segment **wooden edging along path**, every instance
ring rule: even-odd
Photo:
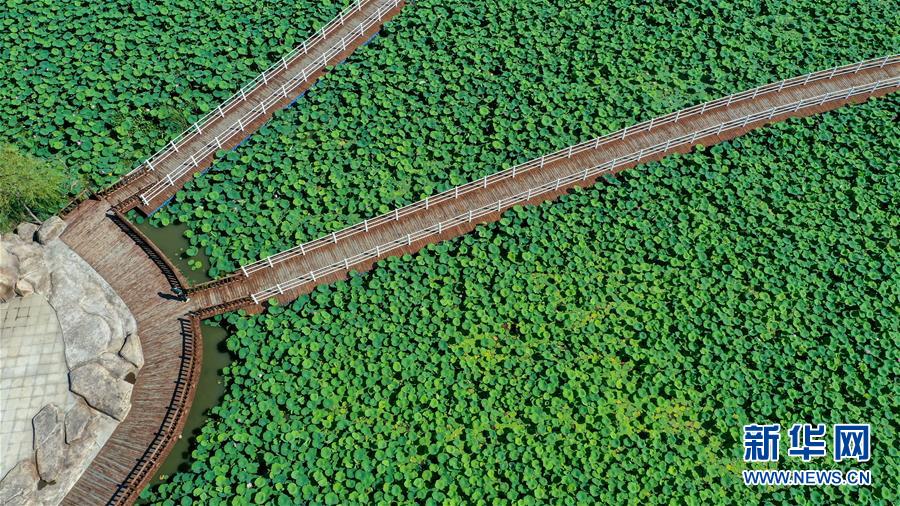
[[[521,165],[520,172],[507,170],[445,192],[247,266],[232,275],[195,287],[188,287],[182,276],[160,250],[121,215],[134,201],[137,178],[128,179],[110,191],[77,204],[66,217],[69,225],[61,239],[108,281],[135,316],[146,360],[133,389],[131,410],[66,497],[64,504],[124,504],[134,502],[181,434],[194,395],[201,361],[200,319],[239,309],[258,313],[270,297],[284,304],[322,284],[345,278],[351,270],[363,271],[387,256],[416,252],[426,245],[467,233],[479,224],[496,220],[509,207],[553,199],[574,187],[591,185],[597,177],[690,149],[697,144],[709,145],[727,140],[765,124],[796,116],[806,116],[895,91],[900,83],[900,58],[894,56],[831,70],[786,81],[739,94],[664,116],[618,132]],[[190,294],[189,302],[171,296],[175,287]]]

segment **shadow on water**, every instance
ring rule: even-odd
[[[151,484],[157,483],[179,471],[187,471],[192,461],[191,454],[196,436],[200,434],[202,426],[208,419],[209,410],[220,403],[225,391],[222,374],[223,369],[231,364],[232,358],[227,349],[225,342],[228,336],[226,329],[203,322],[201,328],[203,347],[202,366],[196,393],[181,437],[176,443],[163,464],[157,472]]]
[[[179,471],[187,471],[192,461],[191,454],[195,441],[208,417],[209,411],[221,401],[224,393],[222,370],[231,364],[233,358],[227,350],[225,342],[228,336],[227,329],[205,322],[201,326],[203,345],[202,365],[195,396],[181,436],[154,477],[151,485],[160,482],[163,477],[172,475]],[[202,261],[202,269],[191,270],[186,252],[191,245],[184,235],[187,226],[180,224],[174,224],[164,227],[155,227],[146,220],[135,216],[128,217],[163,253],[182,273],[191,286],[210,280],[206,273],[209,265],[207,256],[201,251],[192,259]]]
[[[147,219],[141,218],[136,215],[129,215],[129,220],[158,247],[182,274],[191,286],[212,280],[206,273],[209,266],[208,258],[202,248],[195,257],[187,257],[186,252],[191,246],[184,234],[188,227],[184,224],[173,224],[163,227],[152,226]],[[195,270],[191,269],[188,261],[192,259],[202,263],[202,267]]]

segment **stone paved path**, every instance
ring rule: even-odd
[[[55,311],[43,296],[33,295],[26,298],[15,298],[11,302],[0,304],[0,456],[0,479],[20,460],[28,456],[33,450],[32,419],[43,406],[53,402],[64,408],[75,400],[69,391],[68,374],[60,328]]]

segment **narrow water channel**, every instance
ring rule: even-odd
[[[161,481],[179,471],[187,471],[192,461],[191,454],[196,436],[200,434],[201,428],[206,421],[209,410],[220,402],[225,391],[223,383],[222,370],[230,364],[232,359],[227,350],[225,343],[228,333],[224,328],[204,322],[201,328],[203,343],[202,367],[196,392],[181,438],[176,442],[172,450],[158,471],[151,484]]]
[[[187,470],[191,462],[191,451],[210,410],[220,402],[224,393],[222,370],[231,364],[233,358],[229,353],[225,344],[228,334],[227,330],[211,323],[203,322],[201,329],[203,344],[203,352],[201,370],[196,393],[181,436],[156,474],[151,484],[161,481],[179,471]],[[193,259],[202,261],[202,269],[191,270],[185,253],[191,243],[183,236],[187,226],[180,224],[175,224],[164,227],[155,227],[146,220],[133,216],[128,216],[136,225],[170,260],[181,272],[190,285],[194,285],[210,280],[206,273],[209,263],[202,251]]]

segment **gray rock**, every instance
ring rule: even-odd
[[[63,340],[65,344],[65,354],[68,367],[72,369],[95,359],[105,352],[109,346],[111,335],[109,327],[103,318],[75,310],[67,311],[58,307],[54,304],[63,334]],[[56,294],[55,288],[52,294]]]
[[[17,257],[9,252],[7,241],[4,239],[0,244],[0,301],[8,301],[13,298],[16,284],[18,280],[19,265]]]
[[[45,269],[34,271],[21,275],[20,280],[26,280],[31,285],[35,292],[43,295],[49,297],[51,290],[51,282],[49,272]]]
[[[130,408],[130,398],[133,386],[122,380],[118,380],[105,368],[97,362],[90,362],[70,371],[70,377],[71,391],[83,397],[90,406],[120,421],[124,419]]]
[[[56,482],[60,475],[65,470],[66,449],[63,426],[60,424],[50,437],[40,446],[36,449],[35,454],[38,472],[42,480],[49,482]]]
[[[36,234],[38,242],[45,245],[59,237],[63,232],[67,226],[66,222],[57,216],[53,216],[44,222],[38,229]]]
[[[66,452],[64,434],[64,428],[59,407],[53,404],[49,404],[40,410],[33,419],[35,456],[39,475],[44,481],[51,482],[56,481],[63,467]]]
[[[16,256],[23,267],[19,267],[24,273],[31,269],[23,266],[30,261],[38,261],[43,262],[43,250],[40,245],[33,242],[20,242],[10,244],[7,248],[9,252]]]
[[[28,242],[32,242],[35,238],[35,234],[39,228],[39,225],[29,222],[25,222],[18,225],[15,231],[18,237],[22,240]]]
[[[86,431],[94,418],[94,412],[83,399],[79,399],[71,409],[67,413],[65,417],[65,438],[67,443],[72,443],[87,435]]]
[[[143,367],[144,363],[144,358],[142,353],[142,349],[139,337],[136,333],[131,333],[126,338],[125,342],[119,352],[119,355],[139,369]]]
[[[39,478],[37,470],[35,465],[31,459],[26,459],[21,461],[7,473],[0,483],[0,504],[5,505],[25,505],[36,504],[32,497],[37,490]]]
[[[98,361],[111,375],[117,379],[121,379],[130,373],[136,372],[136,368],[134,364],[130,363],[120,356],[114,353],[107,352],[102,354]]]
[[[35,449],[44,444],[53,434],[60,424],[60,416],[61,412],[59,407],[54,404],[49,404],[45,406],[33,417],[32,422],[34,434],[34,441],[33,445]]]
[[[20,278],[16,283],[15,289],[15,293],[21,297],[26,297],[33,294],[35,291],[34,287],[31,282],[24,278]]]

